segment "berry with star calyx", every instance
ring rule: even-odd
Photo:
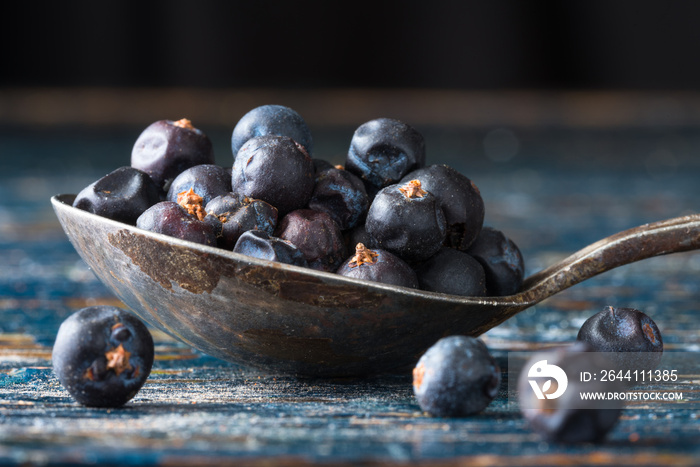
[[[365,247],[363,243],[358,243],[355,248],[355,254],[344,262],[336,272],[341,275],[357,279],[369,280],[394,285],[412,288],[418,288],[418,280],[414,271],[407,263],[391,253],[387,251],[379,249],[371,250]]]
[[[54,372],[62,385],[74,399],[82,405],[94,407],[120,407],[133,398],[142,387],[150,373],[154,358],[154,343],[148,328],[139,319],[122,309],[110,306],[94,306],[81,309],[66,319],[60,326],[53,349],[52,358]]]
[[[366,217],[365,226],[367,233],[375,240],[378,247],[389,251],[409,262],[421,261],[427,259],[439,251],[446,237],[446,223],[444,214],[437,198],[423,188],[420,181],[416,179],[403,184],[391,185],[379,191],[371,204]]]

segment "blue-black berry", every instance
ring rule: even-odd
[[[203,199],[205,205],[214,198],[225,194],[231,192],[232,188],[231,181],[231,170],[214,164],[201,164],[187,169],[180,173],[173,181],[168,191],[166,199],[169,201],[178,202],[178,196],[182,193],[192,190]]]
[[[420,181],[413,180],[403,185],[395,184],[384,188],[376,195],[367,213],[365,224],[367,233],[375,240],[378,247],[389,251],[410,262],[425,260],[439,251],[446,237],[446,228],[445,217],[437,199],[430,193],[422,189]]]
[[[476,239],[466,252],[472,256],[483,266],[486,276],[488,295],[493,296],[503,296],[515,294],[519,291],[522,285],[524,276],[524,262],[522,254],[516,244],[502,232],[490,227],[483,227]]]
[[[341,230],[337,224],[327,213],[310,209],[300,209],[291,212],[281,219],[274,235],[288,241],[295,245],[303,254],[311,268],[328,272],[335,272],[347,256],[347,250]]]
[[[286,240],[272,236],[267,232],[259,230],[251,230],[242,234],[238,239],[233,249],[234,252],[261,259],[289,264],[304,267],[308,267],[308,263],[302,252],[293,244]]]
[[[221,225],[221,231],[216,244],[221,248],[232,250],[242,234],[252,230],[259,230],[271,235],[274,231],[278,221],[278,210],[266,202],[231,193],[227,193],[215,198],[206,204],[204,209],[206,213],[205,221],[209,221],[215,217]]]
[[[439,340],[423,354],[413,371],[413,387],[415,396],[422,410],[436,417],[463,417],[483,411],[497,395],[501,380],[500,368],[484,344],[480,339],[466,336],[451,336]]]
[[[348,277],[379,282],[411,288],[418,288],[418,280],[414,271],[407,263],[396,256],[386,251],[379,249],[369,249],[363,243],[358,243],[355,248],[355,253],[340,266],[336,272],[341,275]]]
[[[82,309],[67,318],[60,326],[53,349],[52,358],[54,371],[59,381],[75,400],[84,405],[98,407],[118,407],[123,405],[135,396],[149,376],[154,358],[154,344],[150,333],[145,325],[131,314],[119,308],[108,306],[95,306]]]
[[[608,357],[614,364],[617,369],[625,371],[643,371],[654,370],[660,363],[663,351],[663,343],[661,334],[656,324],[648,315],[634,308],[608,306],[603,310],[586,320],[579,330],[577,340],[587,342],[595,351],[609,353]]]
[[[441,293],[475,297],[487,295],[486,280],[484,269],[479,262],[468,254],[462,251],[447,247],[443,247],[437,253],[426,260],[416,265],[415,268],[421,289]]]
[[[360,179],[353,174],[340,168],[332,167],[317,173],[314,190],[309,203],[309,208],[319,211],[327,212],[338,224],[343,231],[354,227],[364,218],[370,203],[364,185]]]
[[[163,192],[167,192],[170,184],[175,177],[183,171],[196,165],[215,163],[213,148],[211,141],[202,131],[194,127],[189,119],[182,119],[177,121],[163,120],[155,122],[146,128],[137,139],[132,150],[131,159],[131,166],[144,171],[150,175],[156,184]]]
[[[289,137],[270,135],[250,139],[242,146],[234,163],[232,171],[232,189],[235,193],[257,199],[262,199],[278,209],[281,216],[294,210],[306,207],[311,197],[315,183],[315,167],[305,148]]]
[[[383,187],[397,183],[408,173],[424,165],[426,156],[424,138],[418,131],[409,125],[398,120],[387,118],[379,118],[365,123],[357,128],[352,138],[345,165],[346,169],[360,177],[368,186],[368,192],[372,195]]]
[[[308,154],[312,154],[313,150],[312,136],[308,126],[300,114],[288,107],[280,105],[264,105],[252,109],[241,118],[233,130],[231,142],[233,156],[236,160],[240,148],[249,140],[255,137],[270,135],[290,137],[304,147]]]
[[[164,201],[156,204],[142,213],[137,220],[136,226],[142,229],[210,246],[217,246],[217,238],[221,232],[220,222],[212,216],[206,216],[203,210],[201,199],[195,193],[186,194],[181,204],[169,201]]]
[[[476,239],[482,227],[485,214],[485,206],[479,190],[471,180],[451,167],[441,164],[437,164],[420,168],[407,174],[400,183],[405,183],[415,179],[419,180],[423,189],[429,192],[438,199],[445,216],[447,233],[445,245],[462,250],[466,250]]]
[[[142,171],[131,167],[121,167],[106,175],[82,190],[75,198],[73,206],[98,215],[129,224],[135,224],[137,218],[147,209],[160,201],[160,191],[149,175]]]

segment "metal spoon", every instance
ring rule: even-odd
[[[692,215],[644,225],[610,236],[527,278],[520,293],[509,297],[475,298],[439,294],[351,279],[335,274],[266,261],[149,232],[71,207],[75,195],[57,195],[50,200],[64,230],[77,251],[101,281],[134,312],[150,324],[207,354],[244,365],[263,368],[272,373],[325,377],[373,375],[412,367],[425,350],[442,337],[455,334],[478,336],[523,310],[565,289],[605,271],[650,257],[700,248],[700,215]]]

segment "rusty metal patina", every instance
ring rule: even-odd
[[[53,207],[65,232],[79,254],[103,283],[130,309],[150,324],[209,355],[245,365],[263,368],[273,373],[320,377],[361,376],[404,371],[414,365],[422,353],[441,337],[457,334],[478,336],[525,309],[571,286],[610,269],[654,256],[700,248],[700,215],[685,216],[642,226],[611,236],[526,279],[522,292],[509,297],[475,298],[448,295],[386,285],[254,258],[149,232],[71,207],[74,195],[60,195],[52,198]]]

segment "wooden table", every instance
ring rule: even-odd
[[[118,123],[119,110],[134,94],[117,97],[103,90],[89,95],[108,106],[95,118],[90,106],[72,111],[67,125],[49,119],[60,111],[48,104],[44,112],[25,113],[17,122],[6,112],[0,114],[0,394],[0,464],[241,465],[377,464],[484,465],[700,465],[700,424],[697,404],[628,409],[603,444],[562,445],[543,442],[522,418],[505,381],[498,397],[484,413],[464,419],[441,419],[422,414],[414,398],[409,374],[386,375],[362,380],[304,380],[257,371],[208,357],[155,330],[156,360],[149,382],[126,407],[113,410],[85,408],[73,402],[51,373],[51,348],[59,323],[73,311],[94,304],[119,304],[81,261],[60,228],[48,202],[55,193],[74,193],[95,179],[128,161],[132,144],[154,111]],[[325,118],[317,108],[330,97],[308,93],[305,101],[290,93],[246,93],[248,103],[263,104],[269,96],[309,109],[318,155],[340,163],[355,126],[378,115],[416,120],[427,141],[429,163],[450,163],[477,183],[487,204],[486,223],[504,231],[521,246],[529,274],[602,237],[644,223],[699,211],[700,202],[700,131],[695,125],[697,96],[630,96],[512,95],[513,109],[503,95],[415,93],[405,103],[393,93],[384,101],[357,91],[364,108],[348,92],[330,95],[338,102],[356,103],[341,119]],[[607,305],[636,307],[648,313],[661,328],[667,350],[700,353],[700,253],[692,252],[656,258],[620,268],[573,287],[520,314],[482,336],[505,370],[509,353],[571,342],[585,319]],[[214,141],[218,164],[230,164],[230,126],[220,118],[211,118],[204,129]],[[61,90],[36,94],[0,91],[0,103],[24,108],[53,94],[69,101]],[[683,387],[666,386],[662,389],[682,389],[697,400],[700,368],[696,362]],[[211,93],[181,95],[184,108],[212,105]],[[483,120],[453,106],[441,113],[454,98],[485,111]],[[155,94],[150,104],[173,109],[172,95]],[[435,103],[423,120],[415,100]]]

